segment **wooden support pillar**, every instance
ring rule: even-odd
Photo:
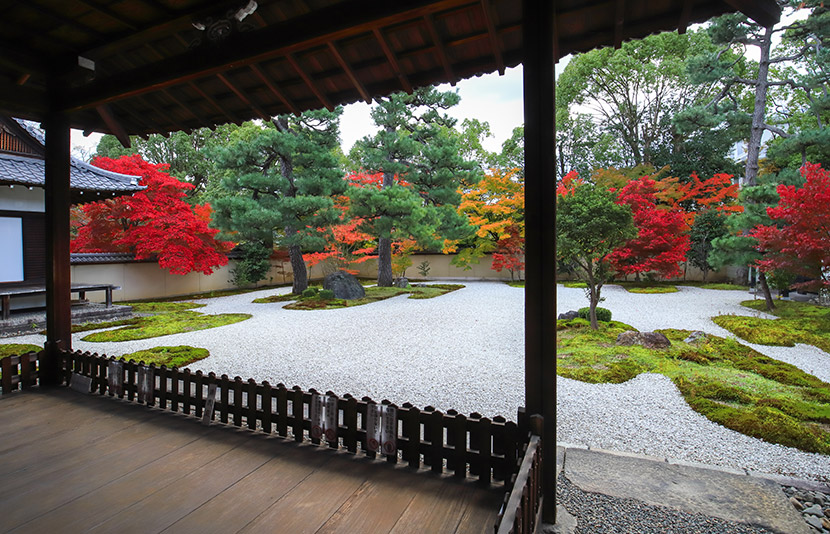
[[[544,417],[543,443],[545,458],[543,466],[543,481],[544,501],[543,520],[548,523],[555,522],[556,454],[556,249],[555,215],[556,185],[555,180],[554,37],[554,1],[523,0],[523,79],[525,151],[525,237],[526,269],[525,304],[525,376],[526,410],[529,417],[538,414]]]
[[[71,339],[69,219],[70,197],[70,131],[68,117],[62,113],[52,112],[43,124],[46,131],[45,164],[46,279],[46,303],[47,339],[45,349],[45,360],[41,366],[42,383],[46,385],[56,385],[60,383],[59,364],[59,350],[71,350]]]

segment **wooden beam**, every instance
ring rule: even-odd
[[[525,299],[525,380],[526,412],[528,416],[540,415],[544,418],[543,446],[547,453],[543,466],[542,485],[544,497],[542,515],[545,522],[555,523],[556,501],[556,327],[556,189],[555,172],[554,21],[553,2],[541,2],[537,0],[523,0],[523,86],[525,133],[525,238],[526,276]]]
[[[122,145],[124,148],[130,148],[131,144],[129,135],[120,123],[114,116],[109,105],[104,104],[95,108],[96,110],[111,132]]]
[[[206,93],[195,83],[189,82],[189,87],[200,95],[204,99],[208,102],[221,114],[228,118],[230,122],[240,124],[243,122],[236,116],[224,107],[219,105],[214,98]]]
[[[70,202],[70,132],[68,115],[57,112],[50,112],[44,124],[46,132],[45,179],[46,273],[46,315],[47,329],[45,349],[45,361],[41,365],[41,384],[58,385],[61,379],[59,371],[60,351],[71,350],[70,252],[69,248],[70,236],[69,212]]]
[[[292,54],[288,53],[285,57],[294,70],[295,70],[324,107],[330,111],[333,111],[334,107],[317,85],[308,75],[305,71],[299,64]]]
[[[680,35],[685,34],[691,19],[692,8],[692,4],[693,0],[684,0],[682,8],[680,17],[678,21],[678,30],[677,30]]]
[[[390,47],[385,37],[380,29],[373,29],[373,33],[393,70],[394,73],[399,80],[404,91],[412,94],[413,88],[407,77],[404,73],[394,52]]]
[[[491,0],[481,0],[481,6],[486,23],[487,29],[495,59],[499,74],[504,76],[505,68],[501,48],[501,43],[497,33],[491,6]]]
[[[224,85],[237,95],[240,100],[256,112],[259,117],[266,121],[270,120],[270,116],[262,110],[259,106],[255,104],[242,92],[222,74],[215,75],[222,81]]]
[[[249,67],[278,99],[280,99],[283,103],[294,115],[298,116],[302,113],[293,102],[279,89],[276,86],[270,78],[256,65],[250,65]]]
[[[193,50],[169,59],[103,79],[98,79],[87,86],[74,89],[64,96],[65,108],[71,112],[92,108],[102,103],[108,103],[205,77],[233,68],[241,67],[319,46],[357,34],[448,9],[469,4],[471,0],[415,0],[408,2],[390,2],[386,0],[346,0],[303,16],[270,26],[262,30],[237,34],[228,38],[221,47],[208,54],[201,49]],[[365,12],[372,12],[377,15],[373,20],[365,21]]]
[[[97,38],[102,38],[106,35],[91,27],[81,23],[71,18],[66,17],[34,1],[29,2],[21,3],[19,7],[24,7],[32,10],[50,19],[59,24],[76,28],[78,30],[96,37]]]
[[[132,30],[139,30],[138,26],[127,20],[122,16],[116,13],[108,8],[91,3],[84,0],[73,0],[74,3],[81,5],[88,9],[92,10]]]
[[[615,7],[614,30],[614,48],[619,49],[622,45],[625,20],[625,0],[616,0]]]
[[[330,51],[336,60],[341,66],[361,96],[367,104],[370,104],[372,100],[362,82],[358,79],[350,65],[346,62],[338,48],[334,42],[329,42],[328,45]]]
[[[454,73],[445,50],[444,45],[438,33],[431,14],[428,14],[423,17],[431,37],[437,48],[438,55],[449,83],[453,86],[455,86],[457,79]]]
[[[725,0],[725,2],[736,10],[741,12],[759,24],[765,27],[773,26],[780,21],[781,9],[775,0]]]

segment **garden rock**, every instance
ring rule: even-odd
[[[409,280],[408,279],[404,277],[399,277],[401,278],[396,278],[393,282],[393,286],[399,288],[407,288],[409,284]]]
[[[706,334],[704,332],[700,331],[694,331],[685,339],[684,340],[685,343],[692,343],[702,339],[703,340],[707,339],[706,338]]]
[[[578,311],[571,310],[566,312],[565,312],[558,315],[558,320],[572,320],[577,318],[579,314],[578,315]]]
[[[616,341],[617,345],[621,345],[628,346],[637,344],[650,349],[661,349],[670,347],[671,343],[665,335],[654,332],[646,332],[626,331],[619,334]]]
[[[335,298],[339,299],[352,300],[365,297],[365,290],[358,280],[351,274],[341,270],[325,277],[323,287],[326,289],[333,291]]]

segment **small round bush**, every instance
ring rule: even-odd
[[[317,296],[318,292],[317,288],[311,287],[309,287],[303,291],[301,295],[304,298],[313,298]]]
[[[598,321],[610,322],[612,318],[612,314],[610,310],[602,307],[596,307],[596,316]],[[583,307],[578,310],[579,317],[586,320],[590,320],[590,307]]]
[[[326,289],[322,289],[324,290],[320,290],[318,294],[317,293],[318,298],[325,300],[329,300],[334,298],[334,293],[332,290]]]

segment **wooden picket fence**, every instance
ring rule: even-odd
[[[543,456],[541,435],[542,423],[540,418],[530,424],[535,427],[515,473],[506,483],[506,494],[494,528],[495,534],[529,534],[537,531],[540,521],[542,501],[542,468]]]
[[[111,396],[201,418],[206,422],[215,421],[266,433],[271,433],[300,442],[324,443],[319,434],[312,435],[312,401],[317,392],[256,381],[178,369],[154,366],[77,351],[63,353],[62,372],[65,383],[80,382],[79,377],[87,377],[89,392]],[[436,473],[450,473],[459,477],[475,477],[483,484],[504,483],[514,472],[522,443],[517,425],[499,416],[490,419],[475,413],[467,416],[450,409],[445,413],[428,406],[422,410],[407,403],[397,406],[385,400],[380,404],[397,408],[394,423],[395,449],[391,454],[369,450],[367,431],[369,407],[377,404],[368,397],[358,399],[348,394],[338,397],[327,391],[327,397],[336,399],[336,431],[325,439],[325,446],[375,458],[383,458],[390,463],[404,462],[414,469],[427,468]],[[209,403],[209,393],[215,388],[214,401]]]
[[[36,386],[39,383],[40,353],[32,352],[20,355],[8,356],[0,359],[0,394],[7,394],[20,389],[25,389]]]

